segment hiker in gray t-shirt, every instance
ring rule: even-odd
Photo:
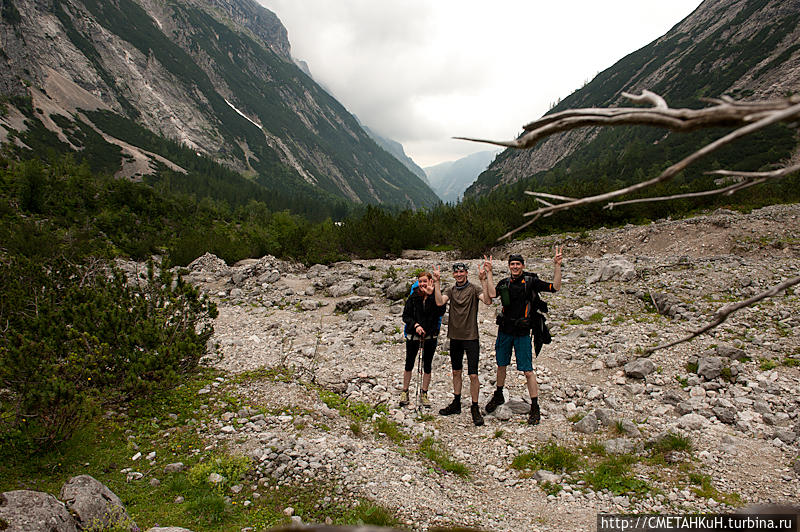
[[[442,292],[440,280],[440,271],[438,267],[433,270],[434,292],[437,305],[443,305],[450,301],[447,336],[450,340],[450,350],[454,395],[453,402],[438,412],[442,415],[460,414],[461,410],[461,401],[463,358],[465,352],[467,357],[472,402],[471,413],[474,425],[480,426],[484,424],[478,404],[480,385],[478,377],[478,365],[480,346],[477,320],[478,308],[478,300],[482,300],[485,304],[491,304],[489,287],[493,284],[491,258],[484,257],[484,262],[479,267],[480,288],[468,281],[468,266],[464,263],[458,262],[453,265],[453,275],[456,283]]]

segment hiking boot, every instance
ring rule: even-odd
[[[399,406],[402,407],[407,406],[409,403],[409,392],[407,391],[402,391],[399,403]]]
[[[503,392],[500,390],[495,390],[494,394],[488,403],[486,404],[485,409],[487,413],[491,413],[500,405],[505,403]]]
[[[460,401],[454,399],[448,406],[439,410],[439,414],[445,416],[456,414],[461,414],[461,406]]]
[[[428,397],[428,396],[427,392],[423,391],[422,393],[421,391],[421,405],[425,408],[431,409],[431,403]]]
[[[541,418],[540,409],[538,404],[532,406],[530,413],[529,411],[528,421],[527,421],[529,425],[539,425]]]
[[[471,414],[473,422],[475,426],[484,426],[484,420],[480,412],[480,407],[476,404],[471,405]]]

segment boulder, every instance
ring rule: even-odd
[[[702,429],[707,426],[709,422],[706,418],[701,415],[693,413],[689,413],[684,415],[677,420],[678,426],[684,429],[691,430],[698,430]]]
[[[341,297],[353,293],[356,287],[360,284],[359,280],[355,279],[346,279],[334,285],[329,287],[329,292],[332,297]]]
[[[597,308],[590,306],[583,306],[573,311],[573,316],[583,321],[588,321],[591,317],[600,312]]]
[[[553,484],[557,484],[561,482],[561,478],[560,475],[554,473],[546,470],[539,470],[534,473],[534,479],[538,482],[548,482]]]
[[[602,444],[608,454],[626,454],[634,452],[635,448],[635,443],[626,438],[617,438],[604,441]]]
[[[348,313],[347,318],[348,321],[359,322],[367,321],[372,319],[371,313],[367,310],[356,310]]]
[[[620,427],[623,432],[629,436],[636,437],[641,437],[641,432],[636,424],[629,420],[620,420]]]
[[[598,282],[613,280],[627,282],[636,278],[636,274],[634,266],[626,258],[619,256],[603,256],[603,262],[595,273],[587,279],[587,284]]]
[[[385,294],[388,299],[393,300],[399,300],[405,298],[409,294],[410,288],[410,284],[405,281],[394,283],[385,289]]]
[[[655,364],[650,360],[646,358],[638,358],[627,363],[624,367],[625,375],[632,378],[640,379],[644,378],[655,370]]]
[[[208,252],[193,261],[187,266],[190,271],[202,271],[220,276],[229,274],[230,270],[225,261]]]
[[[185,469],[185,465],[181,462],[172,463],[168,464],[164,467],[164,473],[168,474],[171,473],[181,472]]]
[[[372,302],[372,298],[361,296],[351,296],[341,301],[337,302],[335,310],[338,312],[346,313],[351,311],[360,309]]]
[[[531,407],[530,402],[526,402],[525,400],[518,398],[511,398],[503,405],[509,409],[515,414],[526,414],[530,412]]]
[[[17,490],[0,494],[0,523],[4,532],[77,532],[77,526],[75,520],[69,512],[64,504],[50,494],[27,490]]]
[[[613,416],[614,413],[613,410],[605,408],[599,408],[594,411],[594,414],[600,424],[607,427],[612,425],[614,423]]]
[[[506,404],[502,404],[497,407],[495,411],[491,414],[496,418],[501,421],[507,421],[511,419],[513,412]],[[531,408],[529,406],[526,411],[527,411]]]
[[[726,406],[718,406],[720,405],[712,407],[712,412],[717,418],[720,422],[731,425],[735,423],[737,418],[737,411],[735,408]]]
[[[697,374],[709,380],[712,380],[720,376],[724,367],[722,359],[718,357],[703,357],[698,360]]]
[[[732,346],[726,345],[718,345],[716,348],[716,356],[722,357],[729,358],[733,360],[744,361],[747,357],[745,351],[741,349]]]
[[[60,498],[75,517],[79,525],[84,529],[93,527],[122,528],[134,529],[136,525],[128,515],[120,498],[104,485],[89,475],[81,475],[71,478],[61,487]]]
[[[576,431],[586,434],[592,434],[598,431],[598,420],[594,413],[590,413],[574,424],[573,427]]]

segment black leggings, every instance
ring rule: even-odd
[[[423,365],[424,373],[429,374],[431,373],[432,365],[432,360],[437,346],[438,340],[437,338],[429,338],[424,340],[423,349]],[[414,339],[412,340],[406,340],[406,348],[405,371],[411,371],[414,367],[418,352],[420,340],[418,339]]]

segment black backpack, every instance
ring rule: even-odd
[[[535,354],[538,355],[543,345],[551,343],[552,337],[546,322],[546,314],[548,311],[548,307],[545,301],[540,298],[538,292],[533,290],[533,283],[538,277],[535,273],[523,272],[523,279],[525,284],[526,298],[530,307],[528,322],[527,324],[530,329],[534,342]],[[501,292],[510,285],[508,277],[500,282],[501,300],[504,306],[510,302],[503,301],[503,295],[509,296]],[[502,312],[497,317],[498,326],[503,324],[504,316]]]

